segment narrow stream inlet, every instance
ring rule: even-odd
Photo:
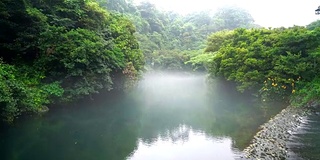
[[[45,159],[49,160],[66,159],[98,159],[119,160],[123,159],[138,160],[150,159],[154,160],[195,159],[211,159],[222,160],[235,159],[241,155],[241,151],[248,145],[251,139],[257,131],[259,126],[265,122],[273,115],[277,114],[286,105],[277,102],[269,103],[263,103],[254,97],[237,92],[233,83],[215,79],[210,86],[206,81],[205,75],[197,74],[173,73],[147,73],[136,89],[129,93],[122,93],[114,91],[107,95],[102,95],[95,101],[81,103],[76,105],[64,106],[55,106],[47,115],[30,117],[20,119],[15,125],[2,129],[0,136],[0,159],[4,160],[11,159],[36,160]]]

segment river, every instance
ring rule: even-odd
[[[251,139],[257,131],[259,126],[265,122],[272,116],[278,113],[285,105],[277,102],[263,103],[253,96],[237,92],[234,84],[221,80],[215,80],[209,85],[206,81],[205,75],[198,74],[170,73],[150,73],[145,75],[136,88],[127,93],[113,91],[107,94],[100,94],[95,101],[83,101],[76,104],[65,106],[53,106],[48,114],[40,116],[32,116],[18,119],[15,124],[9,127],[2,128],[0,135],[0,160],[12,160],[16,159],[27,160],[62,160],[66,159],[75,160],[119,160],[123,159],[136,160],[160,160],[199,159],[204,160],[209,159],[222,160],[235,159],[242,155],[241,151],[249,144]]]

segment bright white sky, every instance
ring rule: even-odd
[[[186,14],[192,12],[204,10],[214,10],[220,7],[227,6],[237,6],[247,10],[252,15],[255,20],[255,23],[265,27],[282,27],[280,26],[289,27],[295,25],[306,25],[313,21],[320,19],[320,15],[315,15],[315,9],[317,9],[320,4],[320,0],[134,0],[134,2],[148,1],[156,5],[160,9],[165,10],[174,11],[181,14]]]

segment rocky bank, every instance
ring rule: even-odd
[[[306,109],[302,109],[296,108],[290,106],[284,109],[278,114],[260,127],[260,131],[255,135],[251,143],[244,151],[244,159],[250,159],[248,160],[255,159],[253,160],[262,159],[287,159],[287,152],[286,143],[289,138],[292,134],[298,127],[302,123],[303,117],[307,115]]]

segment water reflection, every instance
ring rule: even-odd
[[[148,74],[135,90],[127,94],[117,92],[107,95],[100,94],[101,98],[97,97],[95,101],[82,102],[73,106],[62,107],[54,110],[44,116],[25,119],[21,119],[16,125],[0,132],[0,160],[13,159],[47,160],[66,159],[106,159],[110,160],[129,159],[232,159],[248,144],[260,125],[281,109],[281,104],[268,104],[267,110],[261,108],[261,103],[251,96],[238,93],[232,83],[217,80],[211,85],[207,85],[205,75],[167,74]]]
[[[168,131],[167,135],[163,136],[159,136],[150,144],[145,142],[141,139],[139,139],[138,144],[138,149],[127,159],[134,160],[148,159],[157,160],[161,160],[166,159],[166,160],[189,159],[202,159],[200,160],[212,159],[231,160],[236,158],[239,151],[236,149],[232,148],[232,139],[228,137],[213,137],[207,135],[201,131],[194,130],[186,125],[181,125],[172,131]]]
[[[230,137],[232,140],[232,146],[241,150],[246,147],[256,131],[258,127],[270,117],[280,111],[282,104],[277,103],[263,104],[265,107],[261,107],[262,104],[254,97],[250,95],[241,94],[235,90],[235,84],[217,79],[210,86],[206,82],[205,76],[201,75],[185,75],[167,74],[161,75],[157,74],[146,75],[145,80],[141,82],[139,87],[136,92],[135,101],[139,102],[142,114],[140,118],[141,126],[141,138],[147,143],[152,142],[159,136],[166,135],[167,130],[175,130],[180,124],[190,126],[194,129],[202,132],[213,137]]]

